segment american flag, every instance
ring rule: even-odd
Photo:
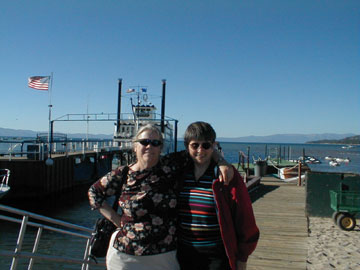
[[[48,90],[49,86],[50,78],[50,76],[34,76],[28,78],[28,85],[31,89],[32,88],[39,90]]]

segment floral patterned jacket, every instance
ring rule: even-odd
[[[184,152],[163,157],[155,167],[146,170],[134,172],[130,169],[128,174],[126,183],[123,184],[121,194],[119,198],[119,207],[121,210],[121,227],[118,229],[116,238],[113,246],[120,251],[132,255],[152,255],[162,253],[176,249],[176,239],[177,195],[180,180],[181,182],[181,172],[188,161]],[[96,209],[100,207],[106,198],[114,195],[121,181],[121,172],[124,167],[119,167],[100,179],[91,186],[88,192],[89,199],[92,209]]]

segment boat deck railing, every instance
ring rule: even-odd
[[[0,256],[12,257],[10,270],[16,270],[18,265],[19,259],[22,258],[29,259],[28,270],[32,269],[34,264],[37,260],[68,264],[73,265],[79,265],[79,269],[84,270],[88,270],[90,265],[102,267],[104,270],[105,263],[98,263],[90,259],[89,253],[90,245],[90,240],[92,229],[55,219],[7,206],[0,204],[0,210],[5,212],[9,215],[0,215],[0,219],[10,222],[16,223],[20,223],[21,225],[14,251],[10,251],[0,250]],[[82,258],[77,258],[53,255],[45,254],[39,254],[38,249],[43,230],[48,230],[65,235],[70,235],[73,237],[78,237],[86,240],[86,247]],[[22,250],[23,243],[27,226],[32,226],[37,228],[37,233],[32,250],[32,252],[27,252]],[[21,219],[10,216],[10,214],[14,214],[22,216]],[[36,220],[37,222],[29,221],[29,218]]]
[[[96,152],[116,150],[127,150],[126,146],[119,146],[119,143],[111,139],[76,139],[54,140],[51,144],[51,148],[49,146],[49,142],[41,141],[35,139],[19,140],[0,139],[0,158],[11,160],[17,158],[24,158],[40,160],[46,160],[49,155],[49,149],[51,149],[51,153],[53,155],[59,154],[64,155],[68,155],[72,153],[84,153],[89,151]]]

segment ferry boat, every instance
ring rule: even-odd
[[[158,116],[156,107],[148,101],[147,89],[145,88],[138,87],[138,89],[131,88],[126,91],[128,93],[132,93],[136,98],[136,104],[133,104],[133,100],[131,99],[131,114],[123,114],[118,116],[118,120],[115,126],[114,137],[114,141],[120,145],[120,148],[132,148],[132,140],[138,130],[143,126],[150,123],[155,124],[163,134],[164,140],[164,145],[162,151],[163,154],[167,154],[176,151],[176,143],[177,139],[174,133],[174,124],[177,130],[177,120],[164,116],[165,96],[165,80],[163,80],[162,111],[160,118]]]
[[[164,134],[164,144],[163,151],[164,155],[177,149],[177,120],[165,117],[165,91],[166,81],[163,79],[163,87],[161,117],[157,117],[155,106],[148,102],[146,91],[139,89],[129,93],[137,97],[136,105],[132,103],[132,114],[121,114],[121,80],[119,80],[118,109],[117,114],[69,114],[58,118],[51,121],[48,135],[26,140],[4,140],[0,139],[1,149],[9,149],[0,151],[0,168],[8,168],[11,172],[10,190],[3,200],[13,200],[40,199],[44,197],[53,197],[68,190],[82,186],[89,185],[112,169],[115,161],[118,165],[127,164],[133,161],[134,157],[131,144],[131,140],[141,126],[154,122]],[[63,136],[57,138],[52,127],[59,121],[114,121],[116,129],[112,139],[94,139],[84,138],[74,139]]]

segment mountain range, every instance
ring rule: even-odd
[[[343,139],[337,140],[325,140],[311,141],[308,143],[318,143],[335,144],[342,144],[355,145],[359,145],[360,143],[360,135],[356,135],[356,136],[347,137]]]
[[[326,140],[338,140],[353,136],[356,134],[350,133],[343,134],[327,133],[323,133],[321,134],[279,134],[264,136],[250,136],[231,138],[218,138],[217,141],[228,142],[238,142],[261,143],[301,143],[299,144],[306,143],[311,141]]]
[[[233,137],[221,137],[217,138],[218,141],[223,142],[238,142],[261,143],[304,143],[317,141],[324,140],[339,140],[356,135],[352,133],[339,134],[331,133],[323,133],[321,134],[279,134],[264,136],[255,136]],[[28,130],[13,129],[3,128],[0,127],[0,136],[7,137],[36,137],[38,133],[47,133],[47,131],[43,132]],[[114,136],[111,134],[94,134],[76,133],[66,134],[70,138],[86,138],[87,135],[89,138],[110,139]]]
[[[0,136],[5,137],[35,137],[40,133],[45,134],[49,131],[39,131],[25,130],[15,129],[1,128],[0,126]],[[94,134],[78,133],[70,133],[66,134],[68,138],[86,138],[88,135],[88,138],[107,139],[112,139],[114,135],[102,134]]]

